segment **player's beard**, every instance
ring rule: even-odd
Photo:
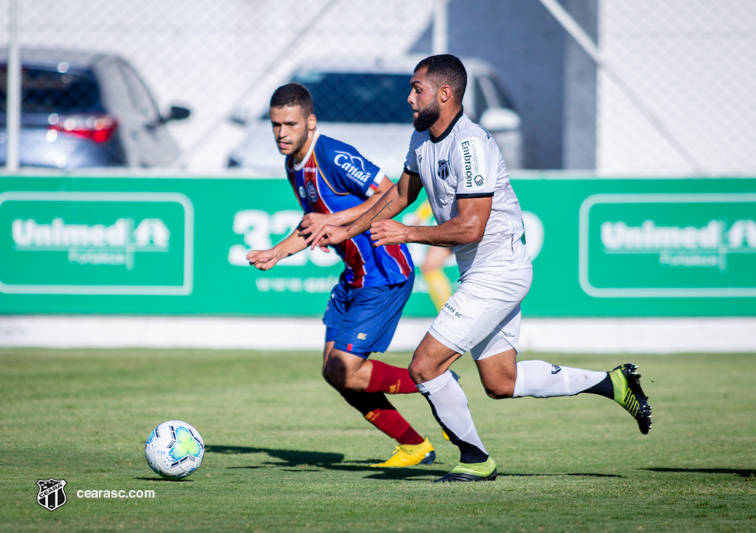
[[[309,137],[309,132],[305,131],[304,135],[300,137],[295,137],[289,136],[289,139],[292,144],[288,154],[294,156],[295,158],[299,155],[306,143]],[[285,156],[288,155],[283,152]],[[300,154],[303,156],[306,154]],[[280,148],[279,146],[279,151],[281,151]]]
[[[413,125],[418,132],[423,132],[429,129],[440,117],[440,106],[437,100],[434,97],[434,100],[418,113],[417,117],[413,119]]]

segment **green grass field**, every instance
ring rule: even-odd
[[[606,370],[626,361],[638,364],[654,411],[654,427],[648,436],[641,435],[631,417],[611,401],[590,394],[569,398],[494,401],[485,397],[469,356],[453,365],[461,376],[479,432],[499,467],[500,476],[495,482],[468,484],[429,484],[457,463],[457,449],[444,440],[426,402],[419,395],[393,396],[392,400],[419,432],[429,435],[436,448],[439,462],[428,466],[391,470],[370,469],[369,463],[389,457],[394,442],[376,431],[320,379],[320,354],[182,350],[58,350],[2,349],[0,355],[0,531],[181,531],[755,531],[756,523],[756,354],[723,355],[585,356],[545,354],[523,356],[571,366]],[[160,480],[144,461],[143,442],[156,424],[169,419],[186,420],[201,431],[207,450],[201,469],[182,482]],[[67,504],[51,513],[36,503],[37,479],[66,479]],[[76,497],[79,490],[155,490],[155,499],[88,499]],[[409,354],[383,356],[388,363],[407,365]]]

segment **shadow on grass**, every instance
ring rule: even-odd
[[[134,479],[136,480],[156,482],[168,482],[175,483],[182,482],[180,483],[186,482],[190,483],[194,480],[186,479],[169,479],[158,477],[135,477]]]
[[[348,472],[372,472],[365,479],[394,480],[407,480],[422,481],[428,479],[411,479],[418,478],[439,477],[445,475],[450,469],[431,469],[427,466],[420,466],[404,468],[377,468],[369,466],[382,460],[343,462],[344,454],[334,453],[235,446],[208,445],[204,448],[208,453],[231,454],[248,454],[263,453],[284,462],[270,462],[265,464],[272,466],[281,467],[285,469],[294,467],[311,466],[337,471]],[[498,477],[552,477],[567,476],[586,477],[619,478],[624,476],[610,474],[588,473],[546,474],[528,474],[506,473],[501,472]],[[228,468],[237,469],[257,469],[261,466],[240,466]],[[287,471],[298,472],[312,472],[313,470],[296,469]]]
[[[336,463],[340,463],[344,459],[344,454],[308,451],[275,449],[237,446],[205,445],[205,451],[210,453],[227,454],[249,454],[264,453],[270,456],[284,461],[284,464],[280,463],[275,463],[276,465],[285,466],[296,466],[309,465],[323,467],[327,467]]]
[[[274,466],[285,468],[305,466],[313,466],[331,470],[347,472],[372,472],[365,478],[386,480],[409,479],[416,477],[439,476],[446,474],[448,470],[428,469],[424,467],[380,469],[369,466],[381,460],[365,461],[343,462],[344,455],[339,453],[333,453],[309,451],[233,446],[211,445],[207,444],[205,448],[206,452],[224,454],[247,454],[264,453],[283,462],[272,462],[267,464]],[[246,469],[261,468],[258,466],[229,467],[231,468]],[[290,471],[304,472],[300,469]]]
[[[756,477],[756,470],[752,469],[740,469],[718,468],[692,468],[688,469],[684,468],[647,468],[644,470],[665,473],[696,473],[719,474],[734,474],[746,478]]]
[[[571,473],[549,474],[528,474],[506,473],[499,472],[498,477],[566,477],[564,476],[573,477],[587,477],[610,478],[623,478],[624,476],[613,474],[587,473]]]

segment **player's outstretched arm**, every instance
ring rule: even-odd
[[[321,213],[308,213],[303,217],[301,225],[301,234],[306,237],[308,243],[320,230],[325,225],[341,226],[352,223],[367,211],[373,207],[383,194],[384,194],[393,186],[393,182],[384,176],[379,185],[370,197],[363,202],[353,207],[334,213],[325,214]]]
[[[397,183],[391,187],[375,201],[372,207],[353,222],[346,226],[336,226],[326,225],[316,234],[308,240],[312,249],[318,246],[327,251],[327,246],[341,243],[369,229],[372,221],[391,218],[397,215],[416,200],[422,185],[418,176],[414,176],[404,172]]]
[[[382,220],[373,222],[370,228],[371,238],[376,246],[412,243],[417,243],[440,246],[451,246],[479,242],[483,237],[492,206],[492,197],[483,197],[481,198],[466,198],[457,200],[458,215],[448,221],[436,226],[406,226],[394,220]]]
[[[296,229],[288,236],[277,244],[272,248],[267,250],[251,250],[246,257],[250,264],[256,268],[263,271],[271,269],[281,260],[305,249],[307,245],[305,238],[301,236],[301,226]]]

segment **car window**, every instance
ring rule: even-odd
[[[412,123],[412,112],[407,100],[410,88],[411,74],[369,73],[340,73],[317,71],[303,71],[296,75],[292,81],[303,84],[311,92],[315,105],[315,113],[319,121],[332,122],[361,123]]]
[[[119,67],[128,88],[129,95],[135,109],[144,117],[149,121],[156,121],[159,117],[159,111],[150,93],[134,70],[124,63],[120,63]]]
[[[71,114],[89,112],[102,112],[103,108],[98,85],[93,73],[89,71],[69,71],[64,67],[58,67],[66,71],[39,68],[22,68],[21,107],[21,113]],[[0,111],[6,112],[7,65],[1,65],[0,70]]]
[[[474,115],[470,117],[472,121],[477,121],[481,116],[487,107],[486,102],[486,98],[482,87],[479,78],[475,77],[473,81],[473,100],[472,111]]]
[[[514,110],[515,108],[502,83],[498,78],[494,76],[482,75],[481,78],[483,84],[489,86],[491,93],[497,101],[496,107],[508,108]]]

